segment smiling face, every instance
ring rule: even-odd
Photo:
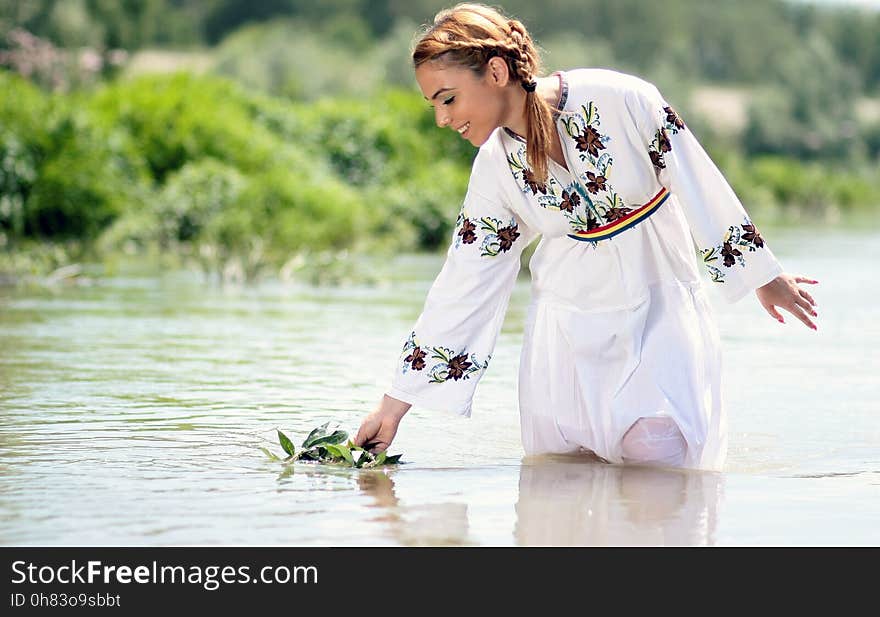
[[[490,59],[482,79],[469,69],[451,65],[426,62],[416,69],[415,76],[423,95],[435,109],[435,119],[438,126],[450,128],[458,132],[475,146],[482,146],[496,128],[505,124],[510,115],[513,102],[510,90],[506,64],[497,57]]]

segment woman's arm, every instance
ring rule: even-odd
[[[723,175],[678,115],[653,85],[643,81],[643,85],[628,94],[627,104],[642,138],[644,150],[643,163],[652,165],[659,182],[671,190],[680,203],[696,247],[713,283],[717,283],[724,298],[733,303],[754,290],[761,304],[775,320],[785,323],[775,306],[785,308],[812,329],[817,329],[808,316],[818,316],[812,307],[816,304],[810,294],[798,287],[798,283],[818,284],[809,277],[788,275],[773,254],[756,226]]]
[[[444,264],[427,294],[422,312],[405,340],[390,383],[379,406],[364,419],[357,438],[363,443],[375,439],[380,450],[388,446],[410,405],[470,417],[474,391],[488,367],[520,267],[520,257],[523,250],[536,235],[510,206],[501,191],[497,169],[501,161],[506,162],[502,151],[494,154],[485,146],[476,156],[467,192],[458,216]]]

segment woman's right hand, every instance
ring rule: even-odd
[[[396,434],[400,421],[410,408],[410,404],[388,396],[384,395],[377,409],[364,418],[354,440],[356,446],[365,447],[374,454],[387,450]]]

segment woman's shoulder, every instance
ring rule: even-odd
[[[626,96],[633,94],[642,95],[649,95],[657,89],[652,83],[639,76],[611,69],[610,68],[577,68],[561,71],[568,85],[570,92],[596,96],[607,95],[611,96],[615,95]]]

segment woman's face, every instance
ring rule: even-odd
[[[492,132],[498,127],[504,125],[512,105],[508,91],[505,87],[508,83],[506,67],[503,61],[494,62],[490,61],[483,77],[479,78],[471,70],[454,66],[445,66],[426,62],[416,69],[415,76],[423,95],[434,108],[436,124],[440,127],[448,127],[458,132],[473,145],[478,147],[485,143]]]

